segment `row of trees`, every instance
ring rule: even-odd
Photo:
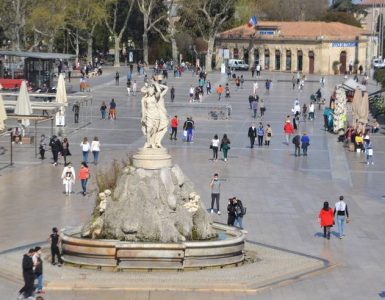
[[[252,15],[257,15],[259,19],[288,21],[301,20],[322,20],[335,21],[335,18],[347,20],[347,23],[357,22],[354,16],[358,13],[358,6],[352,4],[350,0],[335,0],[332,6],[328,8],[328,0],[192,0],[48,0],[0,0],[0,15],[2,30],[3,40],[10,40],[13,48],[19,50],[31,50],[42,44],[47,45],[48,51],[73,51],[79,57],[80,49],[86,47],[87,61],[92,61],[92,54],[94,49],[101,46],[105,49],[114,48],[115,52],[114,64],[119,66],[119,58],[122,42],[131,39],[142,44],[143,50],[143,61],[148,62],[150,45],[170,44],[173,61],[178,61],[178,47],[186,44],[187,36],[192,38],[201,37],[206,43],[206,68],[210,69],[214,48],[215,36],[221,31],[229,27],[245,24]]]

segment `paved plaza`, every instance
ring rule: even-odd
[[[205,95],[202,104],[188,102],[189,84],[197,85],[198,78],[187,71],[181,78],[168,78],[167,85],[176,89],[175,103],[170,103],[169,92],[166,104],[169,116],[179,115],[180,123],[177,141],[163,140],[175,162],[192,181],[207,207],[211,205],[209,180],[216,171],[223,180],[220,205],[223,215],[213,215],[214,221],[226,223],[227,217],[225,212],[228,198],[236,195],[247,207],[247,214],[244,218],[244,225],[250,241],[269,247],[278,247],[283,251],[327,260],[332,267],[271,285],[262,289],[250,289],[243,285],[240,277],[234,289],[215,289],[215,284],[220,282],[225,286],[228,281],[237,281],[237,276],[228,277],[218,269],[208,276],[198,272],[188,277],[198,284],[204,280],[205,288],[184,288],[180,285],[161,286],[167,277],[176,274],[159,273],[159,279],[154,288],[139,286],[127,289],[115,288],[112,278],[101,287],[48,289],[45,299],[197,299],[344,299],[379,299],[385,296],[385,239],[384,235],[385,193],[385,129],[371,137],[374,148],[374,166],[366,166],[363,154],[349,152],[336,142],[338,137],[324,131],[322,112],[317,110],[315,121],[301,122],[299,132],[307,131],[311,140],[307,157],[294,157],[294,146],[284,144],[283,124],[296,98],[308,105],[310,94],[319,89],[319,76],[309,76],[302,94],[291,88],[291,73],[263,73],[259,81],[259,94],[265,100],[266,112],[264,118],[256,120],[272,126],[273,135],[270,147],[250,148],[247,132],[252,120],[247,97],[252,93],[253,81],[249,72],[239,73],[245,76],[244,88],[237,91],[234,84],[230,83],[231,99],[222,99],[221,104],[231,104],[232,110],[231,119],[213,120],[208,118],[208,112],[219,104],[216,93]],[[22,282],[21,265],[21,251],[38,244],[45,245],[52,227],[76,226],[86,221],[96,201],[92,194],[82,197],[80,183],[76,183],[75,194],[64,196],[61,175],[63,165],[51,166],[51,154],[47,153],[48,159],[42,161],[34,157],[33,145],[14,145],[14,167],[5,167],[9,159],[9,150],[0,159],[0,202],[0,261],[13,254],[19,255],[19,272],[0,267],[0,299],[15,299]],[[81,159],[80,143],[85,135],[90,139],[97,135],[101,143],[100,168],[109,165],[113,159],[122,160],[143,146],[144,140],[140,127],[141,111],[140,96],[127,96],[124,78],[128,70],[122,66],[120,86],[115,86],[114,69],[106,70],[101,77],[91,79],[92,104],[81,106],[80,123],[74,124],[70,105],[67,114],[67,125],[63,132],[69,139],[72,156],[71,160],[78,171]],[[346,225],[346,238],[339,240],[334,226],[331,241],[323,239],[317,216],[325,200],[334,205],[340,195],[344,195],[351,215],[351,223]],[[221,137],[225,132],[232,143],[228,161],[212,162],[209,144],[215,133]],[[182,126],[187,117],[192,115],[196,126],[194,144],[181,142]],[[112,97],[117,101],[117,120],[101,120],[99,108],[103,100],[108,104]],[[219,73],[212,73],[207,76],[214,88],[227,82],[227,77]],[[326,77],[325,98],[329,99],[330,91],[343,77]],[[64,276],[67,270],[53,267],[46,261],[44,266],[48,274],[53,271]],[[50,135],[50,123],[41,123],[38,127],[38,137],[42,133]],[[274,82],[269,95],[265,94],[264,81],[267,77]],[[0,137],[0,145],[9,149],[9,137]],[[143,83],[143,77],[136,77],[139,90]],[[91,164],[91,179],[98,169]],[[259,262],[247,267],[264,268]],[[74,90],[78,89],[78,80],[73,79]],[[372,83],[368,88],[373,91],[378,88]],[[89,189],[96,189],[92,181]]]

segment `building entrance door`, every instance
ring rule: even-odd
[[[340,54],[340,74],[345,74],[346,70],[346,57],[347,59],[346,51],[342,51]]]
[[[297,53],[297,71],[301,72],[303,69],[303,54],[301,50],[300,49]]]
[[[309,53],[309,74],[314,74],[314,70],[315,66],[314,67],[315,62],[315,58],[314,53],[315,52],[311,51]]]

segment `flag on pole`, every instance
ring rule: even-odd
[[[256,16],[252,16],[249,21],[248,23],[248,27],[253,27],[257,25],[257,20]]]

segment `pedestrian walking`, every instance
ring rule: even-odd
[[[119,86],[119,80],[120,76],[118,70],[115,74],[115,80],[116,86]]]
[[[251,77],[254,78],[256,67],[253,63],[253,66],[251,68]]]
[[[206,89],[207,95],[211,94],[211,82],[208,80],[206,84]]]
[[[294,116],[293,119],[293,125],[294,131],[297,131],[299,126],[299,112],[297,111]]]
[[[82,162],[81,165],[79,172],[79,178],[81,182],[82,192],[83,196],[87,195],[86,194],[86,190],[87,184],[90,174],[89,175],[89,170],[88,166],[86,162]]]
[[[63,184],[65,187],[65,193],[66,195],[70,195],[72,192],[72,184],[74,184],[76,178],[75,171],[71,163],[67,163],[64,168],[61,176],[63,183]]]
[[[83,162],[88,163],[88,157],[90,150],[90,145],[87,137],[84,137],[82,143],[81,141],[80,146],[82,150],[82,156]]]
[[[222,140],[221,139],[220,151],[223,151],[223,158],[225,162],[227,162],[228,152],[230,149],[230,143],[231,143],[228,137],[227,138],[227,134],[224,134]]]
[[[113,97],[109,105],[110,106],[109,109],[109,119],[111,119],[112,121],[112,119],[116,120],[116,103],[114,99]]]
[[[230,198],[228,201],[227,211],[228,215],[228,219],[227,224],[229,226],[234,226],[235,221],[236,217],[236,200],[235,202],[233,198]]]
[[[297,81],[294,75],[292,77],[292,81],[291,79],[292,83],[292,88],[294,91]]]
[[[93,155],[93,164],[96,165],[98,164],[98,162],[100,151],[100,147],[101,145],[99,140],[97,136],[96,135],[91,143],[91,147],[90,149]]]
[[[74,113],[74,123],[78,123],[79,121],[79,119],[80,105],[78,101],[76,101],[73,106],[72,109],[72,110]]]
[[[222,85],[219,85],[216,91],[218,96],[218,101],[220,101],[223,93],[223,89]]]
[[[189,100],[191,104],[194,100],[194,96],[195,90],[193,86],[191,85],[190,84],[189,93]]]
[[[285,124],[284,125],[284,132],[287,146],[288,145],[289,145],[290,138],[293,133],[294,133],[294,129],[290,121],[291,120],[286,120]]]
[[[260,99],[259,103],[260,109],[260,113],[261,117],[265,115],[264,114],[266,110],[265,103],[264,105],[264,100],[262,99]]]
[[[344,235],[345,237],[344,230],[345,222],[348,223],[350,222],[349,216],[348,207],[344,200],[344,196],[339,196],[339,201],[335,204],[334,215],[335,216],[337,216],[337,221],[338,227],[339,237],[341,240]]]
[[[315,110],[315,106],[313,101],[312,101],[309,106],[309,120],[314,120],[315,114],[314,116]]]
[[[64,159],[64,165],[68,164],[67,163],[67,156],[71,156],[70,150],[69,147],[69,142],[67,137],[63,139],[62,146],[62,155]]]
[[[271,80],[267,79],[265,82],[266,95],[267,94],[271,93],[270,92],[270,90],[272,82]]]
[[[41,160],[45,159],[45,153],[47,149],[47,143],[46,136],[43,134],[42,134],[40,139],[39,146],[39,150],[40,158]]]
[[[268,146],[270,145],[270,143],[272,136],[272,129],[270,125],[271,124],[267,124],[267,126],[265,132],[265,145]]]
[[[306,156],[307,156],[307,152],[308,148],[310,145],[310,139],[306,132],[304,132],[301,138],[301,147],[303,151],[303,155]]]
[[[30,248],[28,252],[23,255],[22,264],[22,271],[23,275],[24,285],[19,291],[18,299],[34,299],[33,295],[34,283],[35,275],[34,277],[33,266],[33,260],[32,258],[34,254],[34,249]]]
[[[60,251],[59,246],[61,241],[60,237],[58,233],[58,229],[55,227],[53,228],[52,229],[52,233],[49,237],[49,241],[51,245],[51,263],[52,265],[56,265],[56,256],[57,258],[59,268],[63,264],[63,260],[62,260]]]
[[[257,77],[260,77],[261,71],[261,66],[258,64],[256,67],[256,73]]]
[[[106,119],[107,106],[106,105],[104,101],[103,101],[100,108],[101,116],[101,117],[103,120]]]
[[[256,124],[253,122],[251,126],[249,127],[248,132],[248,136],[250,140],[250,148],[253,148],[254,146],[255,140],[257,136],[257,133]]]
[[[175,115],[173,119],[172,117],[170,124],[171,122],[171,127],[172,131],[170,135],[170,140],[175,139],[173,140],[177,140],[177,131],[179,123],[179,120],[177,115]]]
[[[56,166],[58,165],[58,157],[60,152],[61,154],[62,148],[62,144],[61,142],[56,135],[53,135],[51,139],[50,140],[49,145],[51,148],[51,149],[53,156],[53,165]]]
[[[137,90],[137,83],[135,79],[132,85],[132,88],[133,96],[136,96]]]
[[[174,86],[172,86],[170,92],[171,102],[174,102],[175,96],[175,90]]]
[[[243,229],[243,218],[246,213],[246,207],[244,207],[242,202],[241,200],[236,198],[237,197],[233,197],[233,202],[235,202],[235,220],[234,225],[240,227],[238,228]]]
[[[239,90],[241,84],[241,80],[239,76],[238,76],[235,81],[236,86],[236,90]]]
[[[230,98],[230,89],[228,83],[226,83],[225,90],[225,96],[226,98]]]
[[[253,93],[254,97],[256,97],[258,93],[258,87],[259,89],[258,83],[256,80],[253,84]]]
[[[306,103],[305,103],[302,108],[302,113],[303,121],[306,122],[307,117],[307,113],[308,109]]]
[[[210,147],[212,149],[213,153],[213,162],[217,161],[218,157],[218,152],[220,141],[217,134],[215,134],[214,137],[211,142]]]
[[[264,128],[262,123],[260,121],[259,126],[257,130],[258,144],[259,147],[263,146],[263,140],[265,132]]]
[[[322,208],[319,213],[319,218],[320,226],[323,227],[323,237],[329,239],[330,239],[330,234],[331,228],[334,224],[334,218],[333,209],[329,207],[329,203],[326,201],[325,201]]]
[[[215,173],[210,183],[211,193],[211,200],[212,198],[211,205],[211,213],[214,213],[214,203],[216,203],[217,210],[217,214],[220,215],[221,213],[219,203],[220,205],[220,195],[221,185],[221,181],[219,180],[218,173]]]
[[[300,156],[300,151],[301,141],[300,143],[301,138],[298,134],[293,137],[292,142],[294,144],[295,148],[295,157]]]
[[[32,257],[34,268],[34,272],[36,280],[37,278],[37,283],[35,293],[38,294],[43,294],[45,293],[43,289],[43,261],[41,257],[41,247],[37,246],[34,250],[34,254]]]
[[[127,80],[127,83],[126,84],[128,96],[132,95],[131,94],[131,80]]]
[[[251,103],[251,106],[253,115],[252,115],[255,120],[257,116],[258,104],[257,99],[256,101],[255,97]]]
[[[366,157],[366,161],[367,165],[374,165],[373,158],[373,149],[372,144],[370,140],[370,139],[368,140],[364,140],[364,146]]]
[[[187,133],[186,138],[186,142],[190,143],[191,141],[192,143],[193,135],[193,130],[195,126],[194,121],[193,122],[192,117],[187,117],[187,119],[184,124],[183,129]]]

